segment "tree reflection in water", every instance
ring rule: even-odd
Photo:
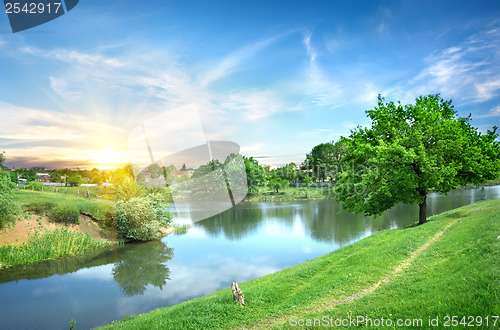
[[[126,296],[142,295],[148,285],[152,285],[161,289],[170,278],[170,270],[165,263],[173,258],[173,249],[167,247],[162,241],[153,241],[146,243],[137,243],[129,244],[131,248],[125,248],[120,250],[119,261],[115,263],[112,273],[115,280],[119,285]]]

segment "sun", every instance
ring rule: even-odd
[[[95,161],[96,167],[100,169],[107,169],[111,168],[116,167],[115,163],[116,164],[120,162],[119,157],[119,153],[114,150],[113,146],[109,145],[108,144],[105,151],[100,152],[96,154]]]

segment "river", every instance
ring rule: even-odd
[[[0,329],[67,329],[71,319],[75,319],[77,329],[84,329],[105,324],[124,317],[179,303],[229,287],[232,281],[242,282],[280,270],[320,256],[368,236],[380,230],[405,227],[418,221],[418,206],[399,205],[376,218],[340,212],[339,204],[331,200],[314,201],[276,202],[244,202],[221,214],[193,224],[185,234],[169,235],[160,241],[122,246],[99,251],[84,256],[63,258],[22,267],[14,267],[0,272]],[[481,200],[500,198],[500,186],[454,191],[445,196],[434,194],[428,194],[428,216]],[[175,222],[189,223],[189,218],[175,219]]]

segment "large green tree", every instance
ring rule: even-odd
[[[458,117],[451,101],[445,101],[438,95],[419,96],[414,104],[388,103],[379,95],[378,106],[371,110],[366,111],[372,123],[370,128],[358,128],[352,131],[350,137],[342,139],[345,147],[345,154],[341,160],[342,170],[339,177],[339,185],[336,190],[338,200],[346,210],[367,215],[379,214],[401,202],[419,205],[419,224],[426,223],[426,197],[429,192],[447,193],[454,189],[469,183],[480,184],[496,178],[500,175],[500,144],[497,140],[496,127],[484,134],[479,133],[470,123],[470,116],[466,118]]]

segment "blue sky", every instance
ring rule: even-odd
[[[439,92],[446,99],[452,99],[460,116],[472,115],[472,124],[483,132],[500,122],[500,1],[171,1],[100,1],[82,0],[72,11],[49,23],[15,34],[11,32],[6,13],[0,13],[0,148],[6,152],[7,166],[90,167],[121,163],[129,160],[128,135],[143,121],[154,121],[160,114],[189,105],[196,104],[199,118],[174,118],[164,126],[184,127],[179,122],[191,119],[200,123],[207,139],[233,141],[239,144],[244,155],[259,157],[259,162],[275,166],[293,161],[299,164],[314,145],[337,139],[358,125],[369,125],[364,111],[375,107],[379,92],[388,100],[411,103],[420,95]],[[189,135],[166,130],[164,138],[186,146],[190,144]]]

